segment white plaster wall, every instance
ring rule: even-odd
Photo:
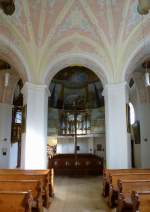
[[[74,153],[74,138],[72,137],[60,137],[62,138],[58,138],[57,151],[58,155],[59,153],[63,154],[68,153],[68,154],[70,153]],[[77,141],[77,145],[80,146],[80,150],[76,151],[79,153],[90,153],[89,145],[89,141],[88,138],[78,138]]]
[[[17,164],[18,149],[18,143],[15,143],[11,145],[10,154],[10,158],[9,167],[12,168],[16,168]]]
[[[78,138],[77,145],[80,146],[80,151],[79,149],[78,153],[93,153],[99,156],[106,158],[106,153],[105,151],[106,147],[105,142],[105,138],[104,136],[92,137],[94,136],[90,136],[88,137],[82,137]],[[61,154],[70,153],[74,153],[74,138],[72,137],[58,137],[57,151],[58,155],[59,153]],[[104,149],[104,153],[103,151],[97,151],[97,144],[102,144],[102,148]]]
[[[138,105],[138,112],[140,123],[141,140],[141,164],[142,168],[150,168],[150,104],[148,103],[143,103]]]
[[[0,103],[0,168],[9,168],[10,151],[11,135],[11,131],[12,113],[12,107],[11,105],[3,104]],[[3,152],[6,152],[6,155],[3,155]],[[6,140],[6,141],[4,140],[5,138]]]
[[[25,147],[26,141],[26,133],[22,133],[21,142],[21,168],[24,168],[25,166],[25,151],[26,145]]]
[[[141,144],[136,144],[134,141],[134,162],[135,168],[140,168],[141,166]],[[131,101],[134,107],[135,113],[135,120],[140,120],[140,108],[138,108],[138,103],[133,97],[132,101]]]
[[[141,166],[141,144],[135,144],[134,142],[134,158],[135,168],[140,168]]]

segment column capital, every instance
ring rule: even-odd
[[[50,96],[50,92],[48,86],[44,84],[34,84],[29,82],[25,82],[25,83],[21,91],[24,96],[24,101],[25,99],[24,103],[25,103],[29,92],[32,91],[37,93],[40,92],[44,92],[47,96],[48,97]]]
[[[128,89],[128,83],[126,81],[122,81],[124,82],[112,83],[105,84],[104,89],[106,89],[110,87],[111,88],[113,88],[118,87],[116,88],[121,87],[119,88],[123,87],[127,87]]]
[[[124,94],[125,93],[126,98],[126,102],[128,102],[128,91],[129,87],[127,82],[126,81],[122,81],[124,82],[116,83],[107,84],[104,86],[103,95],[105,98],[108,94],[109,93],[111,92],[111,96],[113,91],[113,93],[115,93],[119,94],[121,92],[123,96]]]
[[[22,89],[22,93],[24,94],[25,93],[27,89],[34,90],[43,90],[41,89],[47,90],[48,94],[49,97],[50,93],[48,86],[45,84],[34,84],[29,82],[25,82],[25,83]]]

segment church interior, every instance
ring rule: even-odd
[[[150,81],[150,0],[23,0],[0,0],[0,212],[109,212],[150,212],[150,207]]]

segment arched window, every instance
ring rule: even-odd
[[[135,122],[135,111],[132,103],[130,102],[129,101],[130,114],[130,123],[132,126]]]

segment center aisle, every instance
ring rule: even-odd
[[[78,178],[60,177],[56,177],[55,180],[55,196],[53,201],[50,207],[49,212],[108,212],[113,211],[108,208],[106,203],[101,195],[102,191],[102,177],[98,177]]]

